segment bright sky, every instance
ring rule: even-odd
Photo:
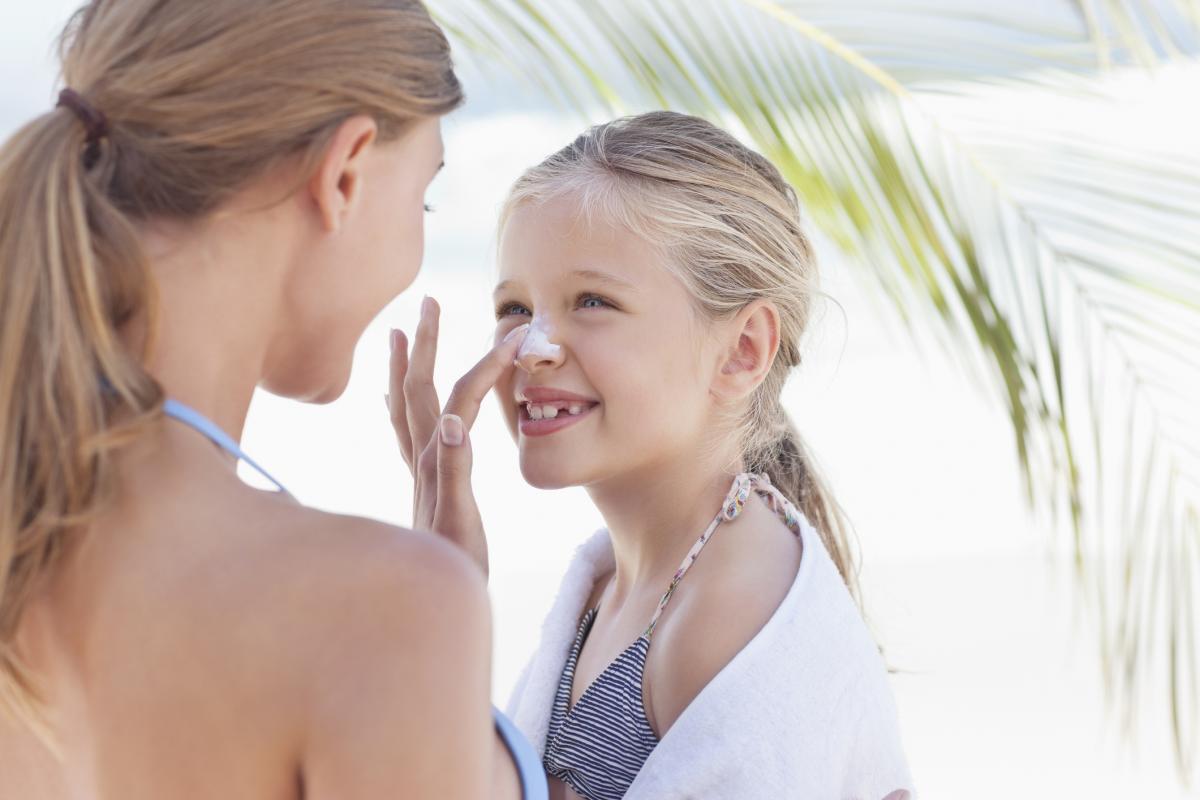
[[[1119,747],[1102,711],[1095,640],[1075,608],[1065,563],[1051,554],[1047,536],[1024,511],[1008,423],[1000,407],[939,356],[917,356],[877,300],[856,286],[838,256],[821,242],[826,289],[842,306],[828,306],[810,336],[805,370],[788,389],[788,407],[818,455],[857,528],[865,561],[863,580],[871,622],[900,674],[893,677],[909,754],[922,798],[1184,798],[1173,782],[1164,719],[1151,713],[1137,763]],[[243,447],[307,504],[404,523],[408,517],[410,486],[392,440],[383,407],[388,327],[412,329],[422,294],[438,296],[446,311],[439,378],[444,388],[483,352],[490,335],[491,239],[496,208],[517,172],[565,143],[581,125],[548,110],[498,111],[493,97],[485,113],[462,113],[446,123],[447,167],[435,185],[425,268],[417,284],[371,324],[359,348],[351,384],[343,398],[327,407],[309,407],[260,393],[253,402]],[[538,628],[571,550],[602,521],[581,491],[537,492],[524,485],[515,467],[515,451],[490,403],[475,429],[476,488],[492,540],[496,632],[495,689],[500,703],[536,641]],[[0,137],[52,104],[53,69],[46,57],[53,37],[73,2],[6,0],[0,32]]]

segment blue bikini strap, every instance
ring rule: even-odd
[[[284,486],[246,454],[237,443],[214,423],[194,409],[168,397],[164,402],[164,410],[165,414],[197,430],[223,449],[248,464],[276,486],[285,494],[289,494]]]
[[[520,778],[523,800],[548,800],[548,784],[540,759],[532,745],[509,718],[493,706],[493,716],[496,727],[511,754]]]

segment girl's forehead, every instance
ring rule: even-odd
[[[607,215],[597,211],[585,212],[579,201],[569,196],[558,196],[539,202],[523,202],[509,213],[502,234],[502,242],[515,244],[523,248],[533,246],[541,250],[551,250],[562,247],[581,248],[603,248],[620,247],[624,239],[636,236],[626,228],[610,220]]]
[[[587,217],[579,212],[576,204],[552,200],[543,203],[523,205],[510,214],[502,232],[499,256],[499,283],[535,280],[596,280],[633,288],[665,279],[662,258],[657,248],[629,229],[597,216]]]

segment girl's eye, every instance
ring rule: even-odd
[[[498,306],[496,312],[497,319],[502,319],[508,316],[515,315],[531,315],[530,311],[520,304],[515,303],[503,303]]]
[[[590,294],[580,295],[578,302],[579,307],[584,308],[596,309],[601,308],[613,308],[614,306],[604,298],[597,295]]]

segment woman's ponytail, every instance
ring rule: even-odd
[[[104,143],[95,141],[75,111],[62,106],[25,126],[0,148],[0,703],[24,715],[31,710],[35,688],[12,643],[21,613],[38,582],[61,553],[71,530],[89,521],[107,490],[107,455],[157,410],[162,393],[119,342],[117,323],[147,306],[149,285],[142,256],[132,226],[95,185],[104,164]],[[122,426],[110,429],[106,419],[119,403],[127,412]],[[108,396],[102,389],[102,379],[113,389]]]

